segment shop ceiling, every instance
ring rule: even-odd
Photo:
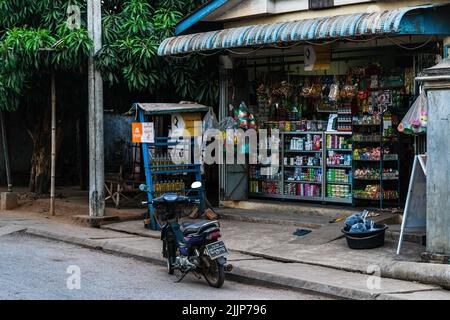
[[[366,39],[381,37],[413,35],[450,35],[450,5],[422,5],[424,6],[407,7],[379,12],[350,14],[270,24],[263,24],[191,34],[168,38],[162,42],[158,50],[158,55],[162,56],[177,55],[184,55],[196,52],[219,52],[225,50],[236,53],[231,49],[242,48],[249,48],[256,50],[265,47],[279,48],[287,44],[292,45],[311,43],[319,44],[341,40]]]
[[[409,57],[420,54],[429,54],[436,53],[436,42],[441,41],[444,37],[434,36],[405,36],[386,39],[384,38],[377,38],[373,40],[361,42],[343,41],[336,42],[330,45],[330,53],[331,61],[346,61],[357,60],[378,59],[382,57]],[[233,50],[234,53],[228,53],[235,63],[242,63],[248,67],[272,66],[283,65],[302,64],[304,56],[304,45],[275,50],[272,48],[264,48],[255,52],[249,52],[249,49],[241,48]],[[405,50],[406,46],[412,50]],[[399,43],[402,47],[394,45]]]

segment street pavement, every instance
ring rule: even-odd
[[[240,283],[227,280],[223,288],[217,289],[209,287],[204,279],[199,280],[189,275],[180,283],[175,283],[176,277],[168,275],[163,266],[130,258],[118,256],[57,241],[32,236],[25,234],[17,233],[8,235],[0,236],[0,299],[164,299],[200,299],[300,299],[307,300],[330,299],[330,297],[303,291],[297,291]]]
[[[232,234],[233,229],[237,230],[246,227],[250,228],[246,222],[243,226],[229,225],[227,221],[223,221],[224,232],[228,235],[224,238],[230,251],[229,261],[234,267],[226,282],[226,287],[220,290],[226,293],[231,279],[242,281],[257,281],[274,286],[275,289],[286,288],[310,292],[348,299],[427,299],[450,300],[450,292],[442,289],[441,285],[449,283],[447,265],[431,265],[424,270],[423,264],[415,263],[393,270],[394,275],[401,271],[401,277],[405,277],[405,270],[419,271],[426,274],[435,284],[420,283],[380,276],[376,269],[370,274],[343,269],[330,265],[319,265],[314,263],[290,261],[278,261],[241,250]],[[127,222],[115,224],[114,230],[108,229],[89,228],[46,218],[36,218],[23,213],[13,212],[1,212],[0,217],[0,252],[2,252],[1,242],[3,238],[17,235],[38,236],[37,240],[44,238],[80,246],[84,248],[95,249],[96,253],[106,253],[129,257],[161,266],[166,264],[161,254],[161,242],[157,233],[143,234],[132,230],[119,232],[120,226],[126,225],[125,229],[129,230]],[[190,283],[175,284],[176,293],[186,284],[188,293],[182,293],[180,298],[192,297],[196,298],[237,299],[251,299],[257,290],[248,290],[249,294],[230,291],[229,296],[218,297],[209,294],[210,290],[203,281],[192,279]],[[108,279],[131,273],[128,267],[116,274],[111,274],[110,268],[115,263],[105,263],[105,265],[83,272],[83,277],[94,271],[99,272],[98,276],[91,279],[101,279],[100,272]],[[1,270],[6,260],[0,255],[0,289],[3,281]],[[281,299],[280,295],[270,293],[265,296],[270,299]],[[37,254],[43,245],[36,249],[29,249],[30,256]],[[316,252],[320,254],[315,246],[307,252],[310,257]],[[146,290],[152,285],[158,289],[157,283],[147,283],[143,286]],[[165,286],[166,276],[162,267],[154,270],[161,270]],[[46,264],[48,259],[33,263],[37,265]],[[195,287],[200,286],[202,294],[196,294]],[[180,299],[172,290],[168,296]],[[147,278],[143,276],[143,280],[152,281],[159,278]],[[43,284],[50,282],[45,274]],[[153,267],[145,264],[147,272]],[[82,282],[82,287],[92,282]],[[278,247],[279,250],[283,249],[286,243]],[[272,255],[275,251],[270,251],[265,254]],[[23,264],[29,263],[28,259],[24,259]],[[9,268],[7,272],[13,272],[14,268]],[[60,252],[60,248],[50,252]],[[62,269],[67,270],[67,262]],[[141,223],[138,230],[144,229]],[[334,257],[336,251],[329,254]],[[398,262],[391,267],[398,267]],[[64,254],[60,259],[68,257]],[[157,297],[165,297],[162,293]],[[128,276],[125,281],[131,281]],[[244,245],[250,244],[247,240]],[[345,244],[341,243],[336,248]],[[114,291],[114,295],[120,294]],[[258,296],[254,298],[265,298]]]

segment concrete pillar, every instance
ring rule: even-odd
[[[430,259],[449,263],[450,251],[450,134],[450,60],[445,59],[434,67],[424,70],[423,75],[417,79],[423,82],[427,94],[428,106],[427,145],[427,229],[426,236],[427,240],[426,251]]]
[[[450,58],[450,37],[445,37],[443,40],[444,50],[443,49],[444,53],[444,58]]]
[[[219,121],[223,120],[227,117],[228,113],[229,93],[229,80],[232,66],[232,62],[227,58],[221,58],[220,74],[219,101]],[[226,164],[219,164],[219,202],[225,200],[226,188]]]
[[[102,77],[99,71],[95,69],[94,60],[94,56],[102,47],[101,5],[101,0],[88,0],[87,5],[88,29],[90,38],[93,40],[93,49],[88,61],[88,85],[89,107],[88,117],[89,133],[89,215],[92,217],[100,217],[104,216],[105,199],[104,192],[104,154],[103,111],[103,84]]]
[[[4,192],[0,193],[0,210],[3,211],[7,210],[11,210],[15,209],[18,205],[17,200],[17,196],[15,193],[11,192]]]

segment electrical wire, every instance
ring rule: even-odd
[[[244,55],[253,53],[258,51],[264,48],[265,46],[263,45],[251,51],[245,52],[240,52],[234,51],[230,49],[223,49],[231,53],[239,55]]]
[[[327,42],[317,43],[305,40],[302,42],[312,45],[318,45],[318,46],[331,44],[336,42],[340,40],[341,39],[337,38],[332,40],[331,40]]]
[[[435,36],[431,35],[429,39],[420,45],[415,47],[408,47],[401,44],[397,42],[393,39],[386,35],[386,38],[392,43],[403,49],[407,50],[411,50],[411,51],[419,49],[426,46]]]
[[[375,36],[369,39],[357,39],[347,38],[349,37],[344,38],[344,40],[352,42],[367,42],[375,40],[381,38],[381,36],[379,35],[377,36]]]
[[[207,54],[209,53],[196,52],[198,53],[198,54],[202,56],[207,56],[205,57],[216,55],[216,54],[222,52],[220,51],[216,51],[212,53]]]
[[[190,53],[182,55],[171,55],[165,56],[166,60],[169,61],[173,58],[176,59],[180,60],[185,59],[190,57],[195,53],[193,52]]]
[[[301,44],[301,41],[297,42],[291,45],[285,46],[279,46],[275,44],[272,44],[271,47],[272,47],[280,49],[289,49],[297,46]]]

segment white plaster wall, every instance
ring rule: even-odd
[[[262,15],[278,14],[295,12],[309,9],[308,0],[232,0],[203,19],[205,21],[225,21],[229,20],[247,18]],[[362,3],[375,2],[372,0],[335,0],[335,6],[341,6]]]
[[[272,12],[264,13],[262,7],[261,3],[265,3],[266,10],[268,0],[244,0],[237,6],[228,12],[215,18],[216,20],[225,21],[225,28],[236,27],[257,24],[272,23],[283,22],[322,17],[356,13],[378,10],[391,10],[403,7],[418,6],[416,5],[430,4],[430,0],[418,0],[377,1],[335,0],[336,7],[332,8],[319,10],[308,10],[308,0],[275,0]],[[256,8],[256,2],[260,2],[256,15],[250,15],[252,8]],[[431,3],[450,3],[450,0],[435,0]]]

